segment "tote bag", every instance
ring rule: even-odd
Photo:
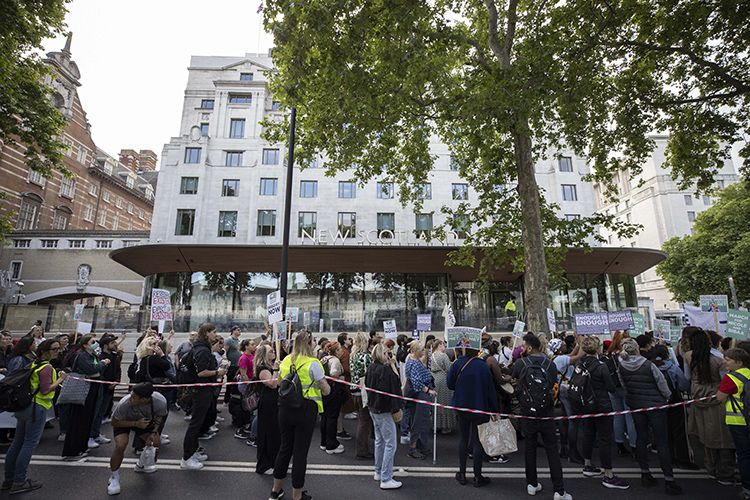
[[[57,404],[65,404],[84,405],[90,388],[90,382],[83,380],[87,375],[75,371],[76,363],[80,356],[80,352],[76,357],[73,363],[72,370],[64,382],[57,400]]]
[[[510,420],[506,419],[491,420],[488,422],[478,426],[479,438],[485,453],[491,457],[508,454],[517,451],[516,431]]]

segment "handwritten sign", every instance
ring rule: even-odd
[[[575,314],[574,318],[576,331],[577,335],[584,335],[609,334],[609,322],[608,313],[604,313],[583,313]]]
[[[513,330],[513,336],[516,337],[521,338],[523,337],[523,333],[525,329],[525,322],[522,322],[518,320],[516,320]]]
[[[547,320],[548,324],[549,332],[552,333],[556,331],[556,320],[554,310],[550,308],[546,308],[547,316]]]
[[[431,314],[417,314],[417,330],[422,331],[431,331]]]
[[[85,308],[85,304],[75,304],[75,308],[73,318],[74,321],[80,321],[82,318],[83,312]]]
[[[740,340],[747,340],[750,333],[750,312],[731,309],[729,309],[727,315],[727,323],[725,332],[727,336]]]
[[[632,337],[637,337],[635,336],[641,335],[645,333],[645,319],[643,315],[639,313],[636,312],[632,313],[633,323],[633,328],[629,330]]]
[[[172,310],[169,290],[153,288],[152,292],[151,311],[151,321],[172,321]]]
[[[469,348],[479,350],[481,347],[481,329],[469,327],[450,327],[446,329],[446,341],[448,348]]]
[[[281,294],[279,290],[272,292],[267,295],[267,305],[268,323],[272,325],[277,323],[283,320],[281,297]]]
[[[383,321],[384,333],[386,338],[396,338],[398,334],[395,320],[392,319]]]

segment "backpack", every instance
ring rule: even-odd
[[[278,399],[279,407],[296,410],[302,409],[305,401],[302,384],[298,374],[298,370],[293,361],[290,366],[290,371],[281,381],[279,386]],[[303,366],[307,364],[306,362]]]
[[[193,349],[191,349],[180,358],[180,365],[177,371],[177,384],[191,384],[199,382],[193,359]]]
[[[591,371],[596,366],[589,366],[582,360],[576,366],[570,378],[568,393],[568,398],[574,414],[583,414],[587,411],[596,411],[596,399],[591,378]]]
[[[519,402],[523,410],[531,415],[540,414],[552,408],[553,404],[553,388],[546,372],[552,363],[546,356],[540,363],[529,360],[529,358],[521,358],[521,362],[523,366],[520,375],[520,379],[521,389],[519,397]]]
[[[739,397],[739,398],[734,395],[730,395],[731,400],[734,407],[734,402],[738,399],[741,401],[743,405],[741,412],[743,417],[745,418],[746,424],[750,423],[750,393],[748,390],[748,384],[750,384],[750,380],[743,375],[737,372],[731,372],[732,375],[738,379],[743,382],[743,389]]]
[[[34,372],[48,363],[42,363],[40,364],[32,363],[16,370],[4,378],[0,383],[0,411],[17,412],[25,409],[31,405],[35,396],[39,389],[32,391],[30,378]]]

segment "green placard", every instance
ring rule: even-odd
[[[632,314],[633,319],[634,327],[630,332],[630,336],[633,337],[644,334],[645,332],[645,319],[643,315],[634,311]]]
[[[729,309],[727,313],[726,335],[732,338],[740,340],[747,340],[750,333],[750,312],[731,309]]]
[[[481,330],[477,328],[467,327],[451,327],[446,329],[446,339],[448,348],[462,348],[460,347],[470,348],[478,350],[481,349]]]
[[[669,320],[658,320],[658,319],[654,321],[654,337],[659,340],[670,341],[671,339],[671,324]]]

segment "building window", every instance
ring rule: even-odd
[[[352,212],[338,212],[338,232],[345,238],[352,238],[356,237],[356,213]]]
[[[450,170],[453,171],[459,171],[460,167],[458,160],[455,156],[451,155],[450,158]]]
[[[279,149],[270,149],[264,148],[262,151],[262,165],[279,165]]]
[[[84,248],[85,246],[85,240],[69,240],[69,248],[77,249]]]
[[[423,236],[421,235],[429,236],[433,228],[433,218],[432,214],[415,214],[415,228],[418,236]]]
[[[316,233],[317,219],[317,212],[299,212],[298,217],[298,237],[315,237]]]
[[[452,198],[455,200],[468,200],[468,184],[460,183],[453,183],[452,186]]]
[[[110,203],[111,196],[109,191],[105,189],[103,189],[102,192],[102,198],[106,203]]]
[[[703,201],[704,205],[708,206],[711,205],[711,198],[708,196],[704,195],[703,197]]]
[[[58,240],[54,239],[43,239],[45,240],[41,240],[41,247],[44,248],[57,248],[58,246]]]
[[[93,196],[96,196],[97,194],[97,186],[94,184],[90,184],[89,187],[89,194]]]
[[[461,214],[454,216],[454,217],[451,223],[451,226],[458,239],[465,239],[468,237],[471,226],[470,220],[468,216],[464,214]]]
[[[112,228],[110,229],[115,230],[117,230],[119,227],[119,219],[117,215],[113,215]]]
[[[197,194],[198,188],[198,177],[182,177],[180,185],[180,194],[191,194],[189,195]],[[132,212],[130,209],[129,211],[131,214]]]
[[[208,137],[209,135],[209,123],[202,123],[200,124],[201,136],[204,137]]]
[[[56,230],[66,230],[69,222],[70,214],[64,211],[60,210],[56,210],[54,215],[52,228]]]
[[[300,181],[300,198],[317,198],[318,185],[317,181],[302,180],[304,181]]]
[[[14,238],[13,243],[14,248],[29,248],[31,240],[27,239],[15,239]]]
[[[378,182],[376,188],[377,198],[382,199],[394,199],[394,184],[391,182]]]
[[[143,210],[139,208],[138,211],[138,215],[139,219],[143,220],[144,218],[144,212]]]
[[[235,197],[239,196],[239,191],[240,179],[224,179],[222,182],[222,196],[229,197]]]
[[[276,210],[258,210],[257,229],[257,236],[275,236]]]
[[[135,180],[136,179],[132,176],[128,176],[126,180],[126,183],[127,187],[132,188],[130,189],[134,188]]]
[[[218,237],[236,237],[237,215],[237,211],[219,211],[218,230]]]
[[[127,211],[129,214],[133,214],[134,210],[134,205],[132,203],[128,203]]]
[[[178,209],[177,213],[175,235],[191,235],[193,234],[195,218],[195,209]]]
[[[124,241],[123,242],[123,247],[128,248],[126,247],[130,247],[137,246],[140,242],[140,240],[126,240]]]
[[[253,79],[253,73],[240,73],[240,81],[252,81]]]
[[[201,148],[189,147],[185,149],[184,164],[196,164],[200,163],[201,159]]]
[[[225,166],[230,166],[237,167],[242,165],[242,161],[243,153],[236,151],[227,151],[226,153]]]
[[[569,221],[582,219],[580,214],[565,214],[565,220]]]
[[[75,183],[74,179],[63,176],[61,179],[59,195],[72,199],[75,193]]]
[[[718,189],[722,189],[725,187],[725,183],[724,180],[717,180],[716,183]]]
[[[356,198],[356,185],[354,182],[346,181],[339,181],[338,194],[338,198]]]
[[[106,227],[107,220],[107,216],[106,211],[102,211],[99,215],[99,219],[98,224],[101,226]]]
[[[562,188],[563,200],[568,201],[577,201],[577,189],[576,185],[572,184],[562,184]]]
[[[102,167],[105,172],[109,175],[112,175],[113,168],[111,164],[109,162],[103,161],[102,162]]]
[[[245,123],[245,119],[231,119],[230,124],[230,138],[244,138]]]
[[[108,249],[112,248],[112,240],[96,240],[96,248],[99,249]]]
[[[10,280],[15,281],[21,279],[22,273],[23,261],[11,261],[9,271],[9,276]]]
[[[77,159],[79,163],[84,164],[85,164],[86,157],[87,155],[87,151],[82,147],[80,147],[78,151]]]
[[[21,199],[22,200],[18,215],[17,229],[22,230],[28,230],[35,229],[37,223],[38,215],[41,205],[41,203],[28,198]]]
[[[30,168],[27,179],[29,182],[43,187],[47,181],[42,174],[35,170],[31,169]]]
[[[378,238],[385,239],[389,239],[394,237],[395,225],[395,213],[377,213],[377,232]]]
[[[696,218],[696,212],[692,211],[688,211],[687,214],[689,222],[694,222]]]
[[[121,209],[123,206],[123,200],[120,196],[116,197],[115,204],[118,209]]]
[[[89,205],[87,205],[84,210],[84,214],[83,217],[85,221],[91,222],[93,219],[93,207]]]
[[[277,178],[261,178],[260,183],[260,195],[267,196],[275,196],[277,193]]]
[[[272,111],[279,111],[281,106],[280,101],[274,101],[276,100],[272,101],[271,108]]]
[[[573,172],[572,157],[563,156],[558,159],[558,167],[560,172]]]
[[[431,183],[424,183],[420,185],[419,192],[418,194],[420,199],[424,200],[428,200],[432,199],[432,192]]]
[[[200,108],[203,109],[213,109],[214,107],[214,103],[215,103],[214,99],[202,99],[201,102]]]
[[[252,94],[229,94],[229,104],[252,104]]]
[[[686,206],[692,206],[693,202],[693,199],[691,195],[683,195],[684,197],[684,202]]]

